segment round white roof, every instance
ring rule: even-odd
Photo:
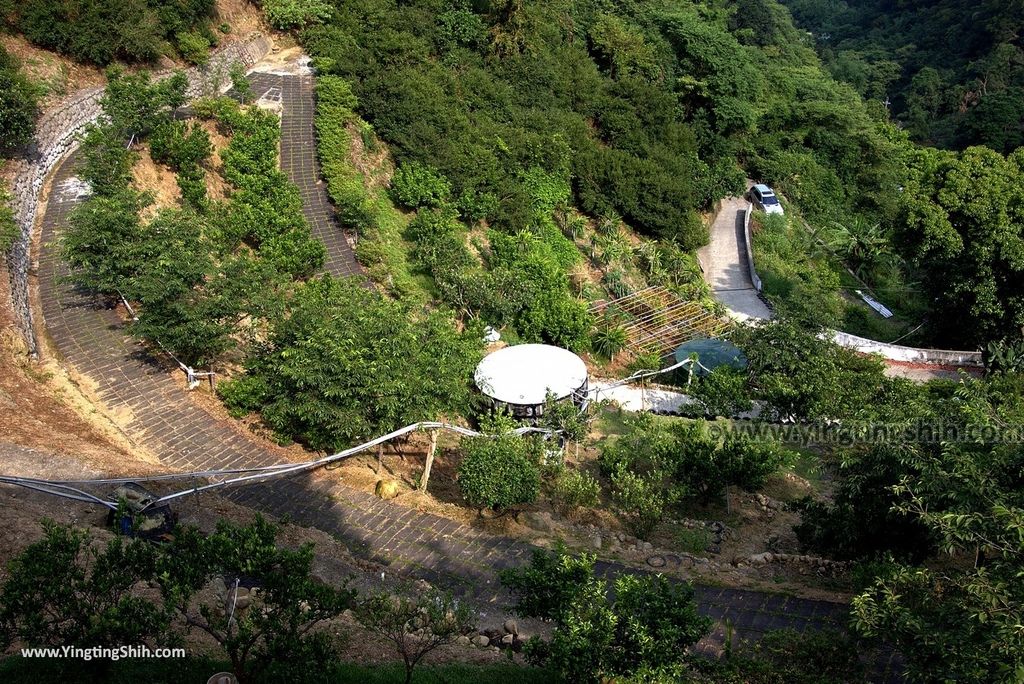
[[[568,350],[554,346],[539,344],[523,344],[503,348],[490,354],[481,361],[475,372],[475,382],[482,392],[495,400],[511,404],[530,405],[543,404],[549,391],[558,399],[564,398],[582,386],[588,377],[586,366],[580,357]]]

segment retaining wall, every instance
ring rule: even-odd
[[[850,348],[862,353],[875,353],[893,361],[937,364],[941,365],[983,367],[983,362],[981,351],[967,351],[914,348],[880,342],[839,331],[832,331],[833,340],[839,345]]]
[[[748,202],[747,207],[744,211],[744,237],[746,249],[747,262],[750,278],[754,287],[758,292],[762,292],[762,282],[756,271],[754,261],[752,245],[752,235],[750,226],[752,211],[752,204]]]
[[[37,344],[33,330],[28,281],[31,264],[31,244],[41,192],[48,176],[58,162],[78,145],[79,135],[87,124],[96,120],[101,112],[99,101],[103,93],[102,87],[77,92],[44,114],[38,122],[33,141],[19,158],[12,159],[10,164],[16,175],[11,188],[13,213],[21,232],[6,256],[6,264],[11,286],[11,303],[17,322],[32,355],[37,354]],[[271,44],[267,36],[257,35],[244,42],[232,43],[213,55],[206,67],[189,69],[186,73],[189,82],[187,94],[190,99],[223,91],[230,84],[229,69],[236,62],[248,67],[259,61],[270,50]],[[165,78],[173,72],[163,72],[156,78]]]

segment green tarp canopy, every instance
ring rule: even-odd
[[[741,350],[735,345],[725,340],[704,338],[695,338],[684,343],[675,350],[674,356],[677,363],[688,359],[695,354],[699,363],[704,368],[696,367],[694,372],[701,373],[711,371],[720,366],[727,366],[740,370],[747,366],[747,359]]]

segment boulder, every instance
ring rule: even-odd
[[[518,515],[518,520],[522,525],[541,532],[548,533],[553,532],[556,527],[554,521],[549,513],[542,511],[524,511]]]
[[[655,568],[660,568],[666,566],[666,560],[663,556],[656,555],[650,556],[647,560],[647,564]]]
[[[507,634],[515,635],[519,634],[517,622],[513,619],[508,619],[504,622],[503,627]]]
[[[500,643],[504,646],[512,646],[514,639],[514,634],[506,634],[501,638]]]
[[[470,638],[466,635],[461,635],[456,639],[455,643],[461,646],[467,646],[472,643]]]
[[[472,638],[472,642],[476,647],[484,648],[488,646],[490,642],[489,638],[485,635],[479,634]]]
[[[374,492],[376,496],[382,499],[392,499],[399,495],[400,485],[396,480],[388,479],[382,479],[377,481]]]

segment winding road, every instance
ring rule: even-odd
[[[194,401],[168,371],[166,360],[152,356],[126,334],[115,311],[76,291],[63,277],[67,272],[56,244],[69,213],[82,199],[74,176],[78,157],[72,154],[60,164],[51,181],[50,199],[41,218],[41,236],[38,258],[40,316],[51,351],[91,385],[108,415],[116,417],[129,440],[154,454],[169,467],[181,470],[201,470],[269,465],[287,460],[283,451],[253,438],[241,425],[220,418]],[[225,490],[222,495],[256,510],[326,531],[346,543],[356,555],[386,565],[393,574],[426,579],[502,613],[510,608],[510,597],[499,587],[496,572],[526,562],[533,547],[514,539],[495,536],[448,519],[387,502],[343,484],[324,473],[311,473]],[[279,95],[282,108],[281,166],[302,193],[305,214],[315,235],[325,243],[329,256],[325,270],[336,275],[355,275],[361,273],[350,246],[336,220],[319,174],[313,125],[313,76],[255,72],[252,76],[255,93],[273,99]],[[846,605],[754,591],[697,586],[699,610],[717,620],[716,632],[705,641],[707,649],[721,643],[728,621],[738,637],[755,639],[771,629],[790,628],[800,631],[844,624]],[[601,571],[612,574],[626,569],[614,563],[600,563]],[[887,663],[879,663],[877,680],[889,678]],[[730,282],[727,266],[721,282]],[[669,565],[678,564],[679,558],[668,558]]]

